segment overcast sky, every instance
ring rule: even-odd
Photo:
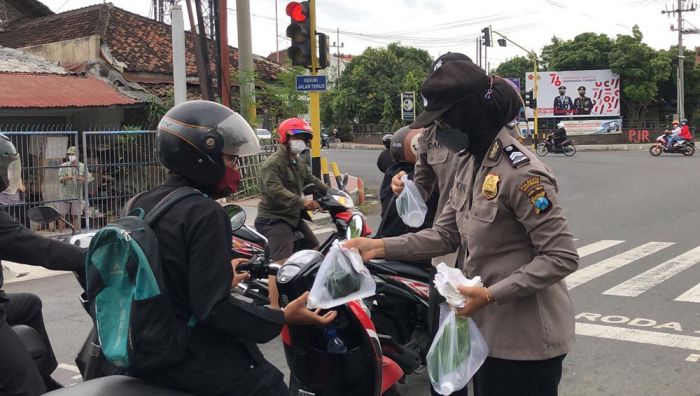
[[[488,25],[524,47],[538,51],[555,36],[568,40],[583,32],[603,33],[613,37],[618,34],[630,34],[633,25],[639,25],[646,43],[657,49],[666,48],[677,43],[677,33],[670,30],[671,25],[677,26],[677,19],[661,13],[665,8],[672,9],[678,0],[494,0],[486,1],[464,0],[317,0],[318,26],[320,31],[331,35],[331,42],[337,41],[336,29],[340,29],[341,52],[357,55],[369,46],[384,46],[388,43],[398,41],[405,45],[427,49],[434,57],[448,51],[461,52],[473,57],[476,49],[475,38],[483,27]],[[284,9],[289,0],[250,0],[253,43],[253,52],[266,57],[270,52],[288,47],[290,41],[284,36],[289,20]],[[101,0],[42,0],[56,13],[99,3]],[[522,50],[510,46],[506,48],[488,48],[488,58],[492,67],[511,57],[523,54]],[[111,0],[116,6],[146,16],[150,16],[150,0]],[[236,12],[236,0],[228,0],[229,14],[229,43],[237,47]],[[686,27],[700,26],[700,11],[685,13]],[[700,46],[700,35],[684,35],[684,45],[690,48]],[[278,12],[278,35],[276,40],[275,8]]]

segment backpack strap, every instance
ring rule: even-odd
[[[149,226],[153,226],[165,212],[166,212],[176,203],[190,196],[206,196],[200,191],[191,187],[179,187],[161,199],[156,205],[146,216],[144,219]]]
[[[132,211],[134,204],[145,192],[141,192],[133,196],[126,204],[122,210],[122,216],[128,216],[131,211]]]

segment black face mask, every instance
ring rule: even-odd
[[[453,128],[438,128],[436,131],[436,140],[445,146],[451,151],[457,153],[458,156],[462,156],[468,153],[471,145],[470,142],[469,135],[459,129]]]

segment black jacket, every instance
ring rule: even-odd
[[[417,228],[413,228],[406,225],[400,217],[397,211],[395,201],[396,197],[391,188],[391,181],[393,177],[401,171],[405,171],[412,180],[415,166],[409,163],[402,163],[396,162],[387,169],[380,188],[381,214],[381,222],[374,237],[377,238],[383,238],[403,235],[407,233],[414,233],[426,228],[430,228],[435,218],[439,196],[437,189],[434,190],[430,198],[426,203],[428,210],[423,225]]]
[[[240,395],[256,394],[251,381],[246,382],[256,367],[267,365],[256,344],[268,342],[278,336],[284,323],[283,311],[258,306],[231,296],[232,267],[230,263],[232,234],[229,221],[220,204],[203,195],[188,197],[176,204],[152,227],[159,241],[159,249],[166,285],[177,316],[184,324],[193,313],[198,320],[191,339],[186,360],[174,367],[149,375],[146,379],[152,382],[185,390],[198,394],[226,394],[235,388]],[[188,180],[172,174],[162,185],[141,195],[134,203],[133,208],[143,208],[147,213],[166,195],[178,187],[188,185]],[[270,378],[257,378],[256,382],[274,381],[277,376],[270,373]]]
[[[378,157],[377,162],[377,166],[379,170],[383,173],[386,173],[387,169],[395,163],[395,162],[393,158],[389,149],[386,149],[382,151]]]
[[[19,263],[45,267],[52,270],[73,271],[83,272],[84,268],[84,251],[76,246],[44,237],[28,229],[23,225],[12,218],[6,212],[0,211],[0,260],[7,260]],[[6,294],[1,290],[4,281],[2,272],[0,269],[0,326],[5,322],[5,305],[8,301]]]

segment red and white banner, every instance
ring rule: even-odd
[[[537,96],[538,116],[543,118],[552,117],[579,118],[616,116],[620,116],[620,77],[609,70],[582,70],[580,71],[546,71],[538,72],[538,89]],[[534,90],[534,73],[526,73],[526,90]],[[534,110],[526,108],[526,116],[530,118],[534,117]]]

